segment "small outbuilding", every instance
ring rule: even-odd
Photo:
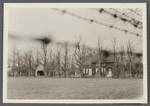
[[[44,66],[40,64],[39,64],[36,69],[35,72],[35,76],[44,76]]]

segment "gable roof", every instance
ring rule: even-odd
[[[44,66],[40,64],[39,64],[37,68],[35,69],[38,70],[44,70]]]
[[[92,63],[91,58],[92,60],[91,56],[90,58],[86,60],[83,64],[84,65],[91,65]]]
[[[87,59],[83,65],[91,65],[93,63],[99,63],[100,56],[97,54],[94,55],[88,59]],[[106,57],[107,56],[103,56],[102,62],[114,62],[114,59],[113,54],[110,54],[110,55]]]

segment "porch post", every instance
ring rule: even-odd
[[[37,69],[35,72],[35,77],[37,77]]]

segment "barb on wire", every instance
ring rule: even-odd
[[[117,9],[111,8],[110,9],[116,12],[121,14],[121,15],[131,19],[131,20],[139,22],[139,24],[143,25],[141,24],[143,24],[141,21],[137,20],[134,18],[127,15],[126,14],[116,10]]]
[[[131,9],[129,9],[130,11],[138,15],[138,16],[142,16],[142,15]]]
[[[128,30],[122,29],[118,27],[114,26],[101,22],[97,21],[97,20],[85,18],[70,12],[66,11],[67,10],[62,10],[57,8],[53,8],[51,9],[56,10],[62,12],[64,14],[65,13],[80,19],[91,22],[92,24],[93,22],[107,27],[115,29],[122,31],[126,33],[128,33],[138,36],[143,36],[137,33],[132,32]],[[105,10],[103,9],[98,10],[102,12]],[[116,17],[115,15],[114,17]]]
[[[106,10],[107,9],[100,8],[99,11],[101,13],[106,13],[110,15],[114,18],[116,19],[117,18],[125,22],[127,22],[134,26],[136,28],[142,29],[143,27],[142,26],[142,22],[139,21],[133,18],[128,19],[120,16],[116,13],[112,13]],[[119,11],[116,10],[116,12],[119,12]],[[93,10],[97,10],[99,9],[95,9]],[[122,14],[123,14],[124,13],[122,13]],[[125,14],[124,15],[125,17]],[[120,12],[120,13],[121,13],[121,12]]]

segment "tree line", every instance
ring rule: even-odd
[[[94,49],[86,46],[82,36],[79,36],[74,46],[70,48],[70,45],[68,41],[61,43],[57,43],[55,48],[56,50],[55,51],[51,49],[51,46],[49,47],[50,44],[41,42],[41,52],[37,49],[33,50],[30,49],[28,52],[22,53],[14,47],[12,50],[12,56],[8,58],[8,69],[9,67],[8,75],[12,75],[13,77],[17,73],[18,76],[35,76],[35,71],[39,64],[43,66],[44,68],[44,76],[54,76],[55,71],[57,71],[60,78],[63,74],[63,76],[66,77],[70,75],[76,73],[74,72],[78,70],[81,75],[83,73],[83,69],[84,63],[87,59],[96,54],[100,55],[99,56],[99,63],[101,63],[103,59],[104,57],[104,51],[106,54],[106,50],[109,53],[106,46],[104,45],[105,39],[99,36],[97,38],[96,48]],[[114,61],[114,67],[113,76],[115,76],[119,77],[121,73],[125,78],[127,72],[129,77],[133,77],[136,75],[140,74],[140,78],[141,76],[143,71],[142,70],[142,64],[139,63],[142,59],[142,53],[137,53],[136,50],[138,46],[137,45],[133,45],[133,41],[129,40],[128,41],[126,45],[119,45],[117,42],[115,36],[111,41],[112,50]],[[103,75],[100,70],[101,70],[101,64],[99,66],[99,74],[101,78]],[[117,47],[118,44],[119,49],[115,47]]]

